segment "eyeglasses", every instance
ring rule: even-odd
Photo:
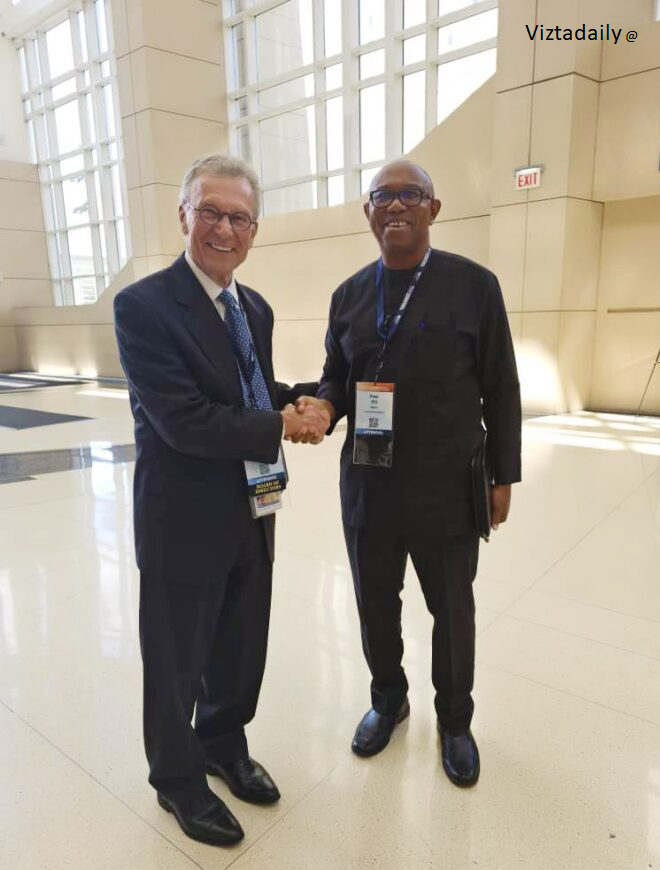
[[[224,217],[227,217],[233,229],[237,231],[247,231],[252,224],[256,225],[257,221],[253,220],[249,214],[245,212],[238,212],[232,213],[220,211],[211,206],[202,206],[200,209],[192,205],[189,200],[183,200],[183,203],[187,205],[199,214],[200,219],[206,224],[210,226],[214,226],[221,222]]]
[[[416,207],[420,205],[423,200],[432,198],[430,194],[426,193],[419,188],[411,187],[398,191],[394,191],[386,189],[378,189],[372,190],[369,194],[369,202],[376,208],[386,208],[392,204],[397,198],[403,207]]]

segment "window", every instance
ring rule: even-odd
[[[436,124],[441,122],[495,71],[498,0],[259,0],[224,0],[231,150],[253,163],[264,184],[264,213],[339,204],[362,193],[383,163],[411,150]]]
[[[115,62],[111,50],[107,0],[83,0],[82,7],[67,12],[61,20],[25,39],[19,47],[24,112],[34,161],[38,163],[55,304],[87,304],[95,302],[112,278],[128,260],[126,193],[121,152],[120,126],[117,108]]]

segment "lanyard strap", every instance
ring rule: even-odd
[[[377,314],[377,331],[383,342],[377,361],[377,370],[374,382],[378,382],[388,347],[399,327],[412,296],[421,278],[429,259],[432,249],[429,247],[415,272],[398,309],[391,318],[385,317],[385,299],[383,274],[384,270],[382,258],[378,260],[376,268]]]

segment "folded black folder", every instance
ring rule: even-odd
[[[476,526],[479,534],[482,539],[489,541],[491,529],[491,521],[490,498],[491,480],[487,462],[485,440],[473,455],[471,463],[471,477],[473,501]]]

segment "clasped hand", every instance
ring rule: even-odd
[[[331,423],[331,405],[326,401],[307,396],[302,396],[296,401],[296,405],[288,404],[281,413],[284,421],[284,438],[295,443],[306,443],[317,444],[321,442]]]

